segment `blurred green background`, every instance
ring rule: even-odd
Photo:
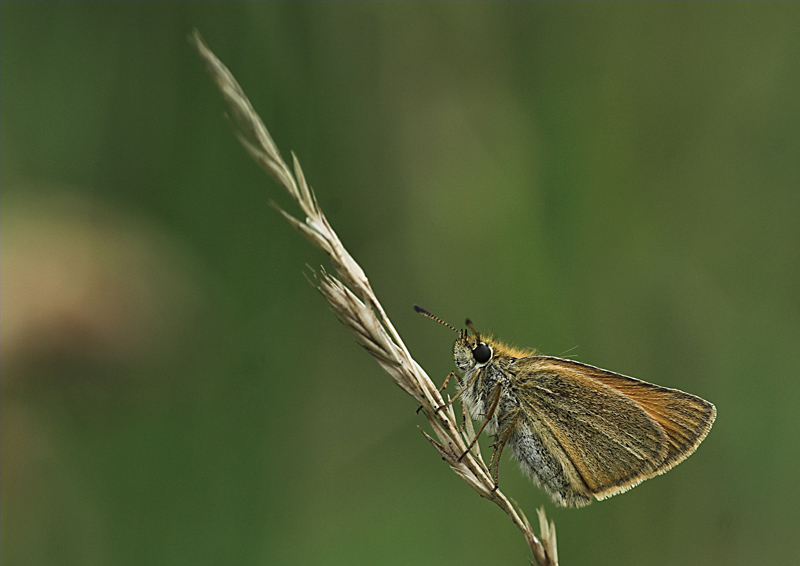
[[[2,241],[2,558],[4,565],[277,564],[524,564],[529,556],[524,541],[504,515],[460,482],[422,437],[416,407],[359,347],[302,274],[328,261],[285,223],[268,201],[297,210],[240,148],[222,114],[223,103],[186,38],[195,27],[238,78],[284,152],[295,150],[334,228],[362,266],[412,352],[438,381],[452,369],[452,333],[412,312],[416,302],[458,326],[467,316],[505,340],[692,392],[716,403],[719,419],[698,452],[670,473],[584,510],[557,509],[506,460],[501,464],[500,483],[532,518],[541,503],[556,523],[562,564],[793,564],[800,554],[797,470],[800,460],[800,103],[800,4],[38,3],[0,3]]]

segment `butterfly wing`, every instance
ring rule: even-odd
[[[582,363],[548,356],[532,356],[518,359],[511,367],[516,376],[514,387],[531,427],[550,431],[567,455],[594,496],[601,499],[627,490],[648,478],[666,471],[690,455],[708,433],[716,413],[713,405],[699,398],[677,390],[662,387]]]

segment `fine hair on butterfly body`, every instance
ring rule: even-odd
[[[667,471],[691,455],[708,433],[716,416],[716,407],[701,398],[575,361],[509,348],[491,337],[479,335],[468,319],[467,325],[472,332],[456,329],[416,305],[416,311],[458,332],[453,351],[456,366],[463,374],[462,387],[454,399],[460,396],[472,419],[483,423],[476,438],[484,428],[496,438],[490,467],[494,466],[496,484],[499,456],[507,444],[522,469],[558,506],[579,507],[626,491],[645,480]]]

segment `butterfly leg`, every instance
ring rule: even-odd
[[[494,468],[493,480],[494,478],[495,491],[498,487],[498,483],[499,463],[501,454],[511,435],[515,429],[519,416],[520,409],[518,407],[509,412],[504,417],[511,417],[511,420],[504,430],[502,434],[498,436],[493,446],[494,450],[491,457],[489,465],[490,470]]]
[[[442,386],[437,390],[441,394],[445,390],[448,384],[451,377],[454,377],[460,384],[460,380],[457,374],[451,371],[447,376],[444,381]],[[437,411],[448,406],[452,401],[451,402],[442,406],[437,408]],[[419,406],[416,412],[419,413],[423,408],[423,406]]]
[[[473,385],[480,373],[480,370],[471,377],[467,384],[462,387],[455,396],[442,406],[436,408],[436,412],[437,412],[451,405],[455,401],[468,389]],[[455,372],[451,372],[446,379],[445,385],[450,376],[455,376],[455,377],[459,384],[463,383]],[[419,409],[416,411],[419,412]]]
[[[485,419],[475,436],[468,446],[465,452],[459,457],[458,461],[461,461],[472,448],[475,444],[480,436],[480,435],[494,415],[500,400],[502,388],[499,382],[494,388],[488,397],[491,401],[489,408],[486,412]]]
[[[451,377],[458,378],[457,374],[455,372],[451,371],[447,376],[444,381],[442,386],[438,389],[439,393],[441,394],[447,386]]]

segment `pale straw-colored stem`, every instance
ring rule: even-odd
[[[423,433],[457,475],[482,496],[498,505],[522,532],[539,566],[556,566],[557,562],[555,526],[546,520],[543,509],[539,510],[541,538],[537,537],[524,514],[497,488],[477,446],[464,455],[474,432],[469,419],[465,431],[461,432],[452,404],[447,405],[432,380],[412,357],[377,299],[363,270],[346,249],[322,212],[311,188],[307,183],[297,157],[292,153],[292,169],[287,165],[267,129],[232,74],[206,46],[197,31],[191,38],[225,100],[239,140],[254,160],[278,182],[300,206],[305,218],[299,219],[279,208],[280,213],[313,244],[326,252],[330,257],[337,277],[322,269],[314,275],[315,285],[332,306],[340,320],[355,334],[358,341],[377,361],[396,383],[419,403],[437,439]]]

